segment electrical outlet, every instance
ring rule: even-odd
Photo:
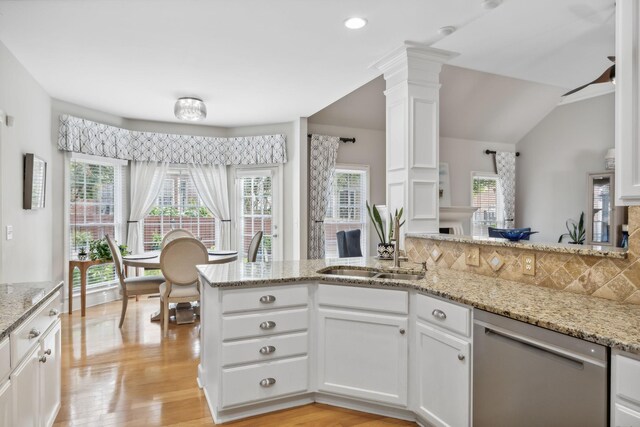
[[[535,254],[523,254],[522,257],[522,274],[525,275],[535,276]]]
[[[6,228],[6,240],[12,240],[13,238],[13,226],[11,225],[7,225]]]
[[[477,247],[470,247],[465,250],[465,256],[466,264],[472,266],[479,266],[480,262],[479,253],[479,248]]]

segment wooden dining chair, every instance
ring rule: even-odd
[[[161,248],[163,248],[170,242],[178,238],[185,237],[195,238],[195,236],[189,231],[185,229],[180,228],[178,229],[174,229],[167,232],[163,238],[161,245]]]
[[[122,307],[119,328],[122,328],[127,308],[129,296],[133,296],[153,294],[158,294],[160,290],[160,286],[166,279],[161,275],[148,276],[126,277],[122,260],[122,255],[117,245],[111,236],[105,235],[108,244],[111,251],[116,273],[120,284],[120,292],[122,296]]]
[[[200,300],[200,293],[198,283],[198,273],[196,269],[196,265],[207,263],[209,258],[207,249],[202,242],[194,238],[186,237],[180,237],[168,243],[163,249],[160,256],[160,268],[166,280],[160,286],[160,293],[162,312],[162,322],[163,336],[167,336],[169,321],[169,303],[193,302]]]
[[[257,255],[263,235],[263,231],[258,231],[253,237],[248,248],[247,259],[248,262],[255,262],[257,258]]]

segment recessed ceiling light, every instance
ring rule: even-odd
[[[360,29],[364,27],[367,23],[367,20],[363,18],[357,17],[354,17],[344,20],[344,24],[347,28],[352,29]]]
[[[502,2],[502,0],[483,0],[481,4],[484,9],[493,9],[499,6]]]
[[[452,26],[443,26],[445,27],[441,27],[438,31],[439,34],[443,36],[447,36],[455,32],[456,31],[456,27]]]

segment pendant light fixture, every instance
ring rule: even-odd
[[[190,97],[182,97],[177,100],[174,109],[174,113],[177,119],[188,121],[199,121],[206,118],[207,112],[206,106],[201,99]]]

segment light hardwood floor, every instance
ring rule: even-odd
[[[78,313],[62,316],[62,406],[54,426],[197,426],[214,425],[203,394],[197,385],[196,378],[199,350],[199,342],[196,325],[171,325],[168,337],[162,341],[159,323],[149,321],[150,314],[159,308],[159,300],[141,297],[140,301],[130,300],[126,318],[121,331],[118,326],[121,305],[119,301],[87,309],[87,316],[82,319]],[[225,424],[232,427],[265,426],[415,426],[414,423],[318,404],[314,404]]]

